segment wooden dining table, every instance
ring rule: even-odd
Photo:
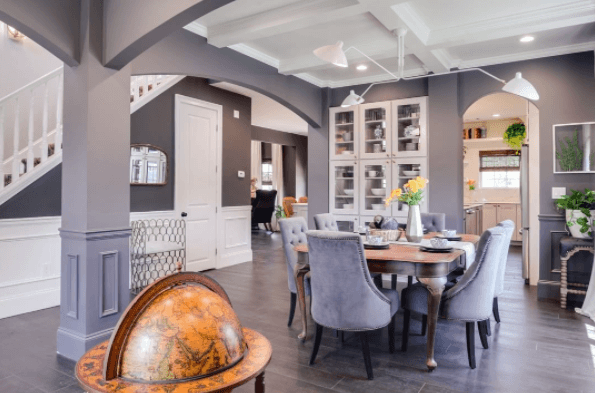
[[[443,253],[435,253],[420,251],[419,244],[403,242],[390,243],[389,249],[373,250],[365,250],[365,255],[370,273],[380,273],[396,275],[415,276],[419,282],[429,290],[428,302],[427,323],[427,348],[426,365],[430,371],[434,370],[437,366],[434,356],[434,349],[437,321],[441,297],[447,281],[447,275],[458,268],[465,268],[465,251],[454,248],[451,252]],[[308,248],[306,244],[295,246],[294,250],[298,252],[298,260],[294,272],[297,288],[299,305],[302,318],[302,331],[299,335],[300,340],[305,341],[308,335],[304,280],[306,275],[310,270],[308,256]],[[480,236],[467,234],[461,234],[461,242],[471,242],[476,248]],[[438,235],[438,233],[428,233],[424,238],[431,238]]]

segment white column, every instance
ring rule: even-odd
[[[591,131],[592,129],[591,124],[584,124],[582,127],[582,132],[583,150],[584,154],[583,159],[583,171],[591,171]]]
[[[33,149],[34,129],[34,94],[33,90],[30,91],[31,97],[30,96],[29,117],[28,134],[27,157],[27,161],[26,172],[29,173],[33,170],[34,166],[34,153]]]
[[[3,104],[0,108],[0,189],[1,191],[4,187],[5,182],[4,177],[4,109],[5,111]]]
[[[62,150],[63,130],[63,91],[64,87],[63,78],[63,72],[61,72],[58,81],[57,107],[56,114],[56,127],[54,141],[55,147],[54,154],[56,154]]]
[[[20,105],[18,97],[15,100],[15,111],[13,141],[13,149],[12,172],[12,185],[18,180],[19,176],[19,127],[20,127],[19,123],[19,119]]]
[[[48,156],[48,105],[49,97],[48,86],[48,82],[46,82],[44,87],[43,106],[42,131],[41,157],[41,162],[43,163],[47,160]]]

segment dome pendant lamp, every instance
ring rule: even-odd
[[[504,85],[502,89],[503,91],[517,95],[534,101],[539,100],[539,95],[533,85],[525,79],[522,76],[521,72],[517,72],[514,78]]]

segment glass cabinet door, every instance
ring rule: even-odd
[[[361,158],[386,158],[391,156],[391,146],[390,115],[391,109],[389,103],[380,104],[377,103],[373,104],[359,105],[360,113],[360,151]]]
[[[427,179],[427,159],[425,158],[405,158],[392,160],[392,188],[402,188],[409,180],[420,176]],[[392,215],[396,216],[407,217],[409,206],[405,203],[399,202],[392,202]],[[423,213],[427,212],[428,200],[428,190],[431,185],[429,184],[424,188],[422,201],[420,204],[420,211]]]
[[[359,197],[358,191],[358,166],[357,162],[340,162],[335,161],[330,163],[330,212],[338,214],[357,214]]]
[[[357,158],[357,151],[358,137],[357,132],[358,114],[357,107],[353,109],[337,108],[330,108],[329,113],[330,128],[329,157],[332,160],[352,160]]]
[[[392,152],[394,157],[413,157],[426,156],[427,152],[427,97],[399,100],[393,102],[393,135]]]
[[[362,160],[360,163],[360,189],[362,194],[360,196],[360,214],[368,214],[373,215],[377,214],[390,216],[391,210],[384,205],[386,199],[390,193],[391,165],[391,160],[384,159],[382,160]]]

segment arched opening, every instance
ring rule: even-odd
[[[507,93],[498,92],[483,96],[467,107],[463,115],[463,159],[465,226],[465,231],[479,233],[503,220],[510,219],[516,223],[511,245],[522,248],[522,264],[517,272],[528,282],[535,286],[539,278],[539,175],[528,175],[532,169],[539,168],[539,110],[534,103],[524,98]],[[517,125],[524,125],[526,136],[521,146],[507,143],[505,136],[507,130],[520,129]]]

